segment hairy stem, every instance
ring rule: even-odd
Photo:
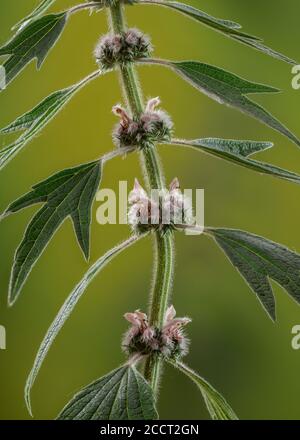
[[[163,238],[158,232],[155,236],[155,242],[156,264],[154,277],[154,284],[151,301],[149,319],[150,324],[160,328],[163,326],[165,313],[168,306],[172,288],[172,283],[174,268],[174,246],[173,233],[169,232]],[[145,378],[150,381],[151,384],[155,393],[157,393],[161,374],[161,360],[157,357],[149,357],[146,362],[145,369]]]
[[[162,237],[159,233],[155,233],[155,250],[154,283],[151,295],[149,318],[150,325],[154,325],[161,328],[163,324],[165,312],[169,302],[174,266],[173,234],[169,233]],[[143,97],[139,84],[137,73],[133,65],[127,64],[119,66],[119,70],[125,97],[128,105],[134,117],[139,117],[144,109]],[[155,146],[152,145],[142,151],[142,161],[148,186],[148,189],[162,189],[165,185],[165,181],[163,173]],[[145,377],[150,382],[155,394],[157,394],[160,375],[161,375],[160,361],[157,357],[147,358],[145,369]],[[123,6],[119,2],[110,7],[110,18],[113,31],[117,33],[123,33],[126,29],[126,24],[123,11]]]

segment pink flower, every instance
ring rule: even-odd
[[[149,57],[152,50],[152,47],[150,43],[149,37],[144,35],[143,33],[136,29],[129,29],[128,31],[117,34],[109,34],[101,37],[95,49],[94,54],[97,61],[102,69],[111,69],[118,63],[124,64],[133,62],[136,59]]]
[[[129,29],[125,35],[125,40],[128,45],[132,46],[136,46],[139,42],[139,41],[143,36],[143,34],[137,29]]]
[[[135,178],[134,189],[130,192],[128,200],[131,206],[128,213],[128,220],[133,229],[139,232],[140,226],[147,225],[151,228],[163,230],[168,227],[194,224],[193,215],[190,199],[182,194],[179,188],[179,182],[177,178],[174,178],[170,185],[169,191],[165,189],[154,192],[151,193],[151,199],[147,194],[137,180]]]
[[[149,325],[147,315],[138,310],[133,313],[126,313],[124,316],[126,320],[130,322],[132,326],[126,333],[123,339],[123,347],[128,354],[138,353],[144,355],[146,354],[157,353],[169,358],[181,357],[187,354],[188,350],[189,340],[184,336],[183,329],[191,320],[188,318],[176,318],[176,312],[173,306],[170,306],[166,312],[164,325],[161,330]]]
[[[131,118],[130,117],[127,113],[121,106],[122,105],[115,105],[112,110],[115,115],[119,117],[120,117],[121,122],[120,122],[123,128],[128,128],[132,122]]]
[[[135,146],[141,148],[148,146],[156,142],[166,142],[170,141],[173,124],[168,114],[160,110],[155,109],[160,102],[159,98],[154,98],[149,100],[144,111],[140,116],[138,120],[134,120],[120,105],[114,106],[113,111],[121,120],[114,130],[113,135],[115,143],[118,147],[127,146]]]
[[[147,327],[147,315],[143,313],[138,310],[137,310],[133,313],[126,313],[124,316],[127,321],[128,321],[135,327],[139,330],[142,331]]]

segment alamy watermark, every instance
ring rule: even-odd
[[[97,208],[96,216],[97,222],[102,225],[109,224],[128,224],[137,232],[145,231],[149,229],[160,229],[163,231],[169,227],[171,227],[182,230],[189,235],[198,235],[202,233],[204,229],[204,189],[198,189],[194,190],[190,189],[180,190],[178,179],[174,179],[171,183],[168,189],[159,190],[153,189],[148,194],[143,188],[136,179],[132,190],[128,193],[128,185],[127,181],[119,181],[118,195],[113,189],[102,189],[97,192],[96,200],[102,204]]]
[[[0,325],[0,350],[5,350],[6,348],[6,330],[4,326]]]
[[[2,90],[6,88],[6,71],[4,66],[2,65],[0,65],[0,90]]]
[[[300,88],[300,65],[294,65],[292,69],[292,73],[294,76],[292,80],[292,88],[295,90],[299,90]]]
[[[294,325],[292,328],[291,332],[293,336],[291,341],[291,345],[294,350],[299,350],[300,348],[300,325]]]

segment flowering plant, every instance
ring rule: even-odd
[[[211,417],[215,419],[237,419],[236,414],[222,396],[203,378],[182,362],[190,344],[183,329],[190,322],[190,318],[177,318],[171,299],[174,265],[174,240],[178,230],[197,229],[190,200],[181,192],[177,177],[167,186],[158,153],[158,144],[174,144],[184,148],[190,147],[247,168],[299,184],[300,176],[295,173],[252,158],[253,155],[273,146],[272,142],[210,138],[180,139],[174,137],[174,125],[169,115],[161,109],[159,98],[154,98],[145,103],[136,68],[142,64],[157,65],[169,68],[197,90],[220,103],[224,103],[254,118],[280,133],[300,147],[300,140],[286,126],[247,95],[279,92],[274,87],[249,81],[215,66],[196,61],[174,61],[152,58],[153,49],[149,37],[139,30],[127,27],[125,13],[127,7],[138,7],[142,4],[161,6],[176,11],[205,25],[242,44],[290,64],[297,64],[294,60],[266,46],[261,39],[243,32],[240,25],[230,20],[219,19],[179,1],[159,0],[95,0],[76,5],[62,12],[47,14],[48,8],[58,2],[54,0],[43,0],[33,12],[15,27],[16,32],[9,41],[0,48],[0,56],[5,56],[6,81],[8,86],[30,61],[36,58],[38,69],[62,33],[67,23],[75,13],[85,10],[98,12],[104,9],[108,12],[110,32],[99,40],[94,51],[96,70],[76,84],[53,93],[32,109],[1,130],[2,134],[23,131],[19,138],[0,150],[0,170],[17,154],[50,122],[75,94],[91,81],[114,70],[118,72],[126,104],[114,106],[113,112],[120,119],[113,132],[114,149],[96,160],[60,171],[33,186],[30,191],[10,204],[1,216],[1,220],[27,207],[38,204],[43,204],[31,220],[15,255],[9,289],[9,305],[15,303],[33,267],[55,233],[66,218],[71,219],[78,242],[85,258],[89,259],[91,213],[93,202],[102,177],[104,165],[116,156],[139,153],[145,174],[145,190],[136,179],[130,195],[128,217],[132,229],[129,238],[104,254],[92,265],[67,298],[49,329],[39,349],[25,387],[25,398],[28,409],[32,415],[30,393],[35,380],[53,342],[91,281],[111,260],[134,243],[148,235],[153,238],[155,249],[153,286],[149,294],[149,308],[147,315],[139,310],[124,315],[131,325],[123,338],[122,346],[127,358],[123,365],[92,383],[75,395],[59,415],[58,419],[154,419],[158,417],[156,407],[163,363],[168,363],[186,375],[198,386]],[[205,227],[203,232],[217,243],[257,297],[271,319],[276,320],[275,301],[270,279],[277,281],[293,299],[300,303],[300,255],[270,240],[245,231],[223,228]]]

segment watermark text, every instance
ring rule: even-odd
[[[2,90],[6,88],[6,71],[4,66],[2,65],[0,65],[0,90]]]
[[[4,326],[0,325],[0,350],[5,350],[6,348],[6,330]]]
[[[295,90],[299,90],[300,88],[300,65],[294,65],[292,69],[292,73],[294,76],[292,80],[292,88]]]

